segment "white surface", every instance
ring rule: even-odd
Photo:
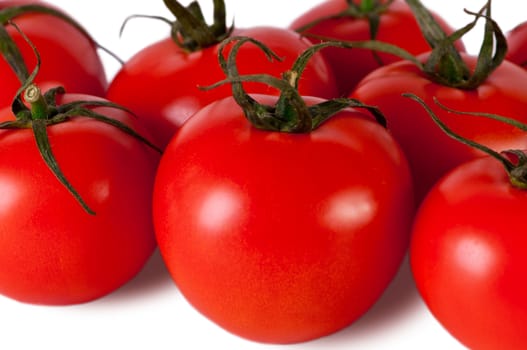
[[[71,307],[43,307],[22,304],[0,296],[0,349],[78,350],[133,349],[163,350],[168,349],[223,349],[236,350],[295,349],[317,350],[358,349],[393,350],[404,349],[451,350],[465,349],[443,329],[428,312],[415,290],[407,264],[403,266],[397,278],[379,302],[360,320],[348,328],[331,336],[308,343],[286,346],[263,345],[245,341],[222,330],[197,313],[184,299],[170,279],[158,254],[156,254],[138,277],[116,292],[95,302]],[[125,17],[134,14],[169,15],[161,0],[95,0],[91,1],[69,0],[48,0],[53,4],[60,6],[80,21],[99,42],[125,59],[146,45],[167,35],[167,24],[141,18],[130,22],[123,36],[119,38],[119,28]],[[234,16],[239,27],[261,24],[284,26],[310,7],[323,0],[299,0],[227,1],[229,18]],[[470,19],[463,11],[464,6],[476,12],[485,1],[428,0],[423,2],[445,17],[453,26],[459,27]],[[505,31],[521,21],[522,11],[512,10],[519,2],[511,0],[494,1],[494,17]],[[118,65],[110,57],[104,57],[110,79],[115,73]],[[478,35],[471,35],[467,46],[470,52],[476,52],[480,42]],[[210,14],[212,0],[200,0],[206,14]],[[265,12],[282,6],[282,10],[267,14]]]

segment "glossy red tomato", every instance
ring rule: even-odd
[[[151,216],[151,196],[159,154],[149,148],[143,143],[112,126],[86,118],[74,118],[47,128],[52,151],[64,175],[96,214],[89,215],[51,172],[38,151],[32,129],[0,130],[0,217],[0,294],[27,303],[61,305],[87,302],[112,292],[136,275],[151,255],[156,246]],[[135,120],[122,111],[106,107],[94,107],[94,111],[126,123],[139,131]],[[94,100],[90,95],[64,95],[57,98],[59,105],[78,100]],[[11,110],[5,109],[0,112],[0,121],[13,120]]]
[[[525,147],[527,143],[527,134],[503,123],[489,119],[449,113],[435,104],[434,97],[446,107],[460,111],[493,113],[527,122],[527,116],[524,112],[527,99],[527,73],[518,66],[506,61],[501,64],[479,87],[469,90],[454,88],[432,82],[416,65],[407,61],[401,61],[382,67],[368,75],[356,88],[352,95],[365,103],[378,106],[387,118],[388,128],[402,147],[408,158],[414,177],[417,197],[420,201],[436,181],[449,170],[465,161],[481,155],[481,152],[466,146],[450,138],[438,128],[428,114],[418,103],[402,96],[403,93],[412,93],[422,98],[440,119],[458,133],[498,151]],[[461,55],[472,70],[475,65],[475,57]],[[427,56],[423,55],[419,58],[424,61]]]
[[[507,33],[507,37],[508,49],[506,58],[510,61],[522,66],[523,68],[527,67],[527,47],[526,49],[527,41],[527,21],[516,26],[514,29]]]
[[[374,39],[396,45],[415,55],[430,51],[430,46],[426,41],[414,16],[408,5],[403,0],[395,0],[387,9],[379,14],[378,30],[376,36],[372,38],[370,23],[366,13],[359,17],[348,16],[336,19],[326,19],[305,31],[308,38],[310,34],[339,40],[352,41],[370,40]],[[364,76],[381,65],[378,60],[380,58],[382,64],[387,64],[400,60],[398,56],[378,52],[377,59],[370,50],[362,49],[356,49],[345,51],[331,47],[322,52],[334,70],[341,95],[346,97]],[[317,20],[343,12],[350,6],[346,0],[325,0],[293,21],[289,27],[296,30]],[[441,18],[437,15],[433,14],[439,25],[448,33],[452,33],[453,29]],[[462,44],[458,43],[458,49],[463,50]],[[354,2],[356,7],[361,1],[356,0]],[[317,38],[312,38],[312,42],[319,42]]]
[[[199,87],[205,87],[226,78],[220,67],[218,59],[218,45],[214,45],[195,52],[187,52],[178,47],[171,39],[167,38],[142,50],[125,64],[110,84],[108,98],[129,108],[145,120],[158,144],[164,147],[178,128],[194,113],[209,103],[232,94],[230,86],[224,86],[208,91],[202,91]],[[296,33],[287,29],[267,27],[256,27],[236,30],[234,35],[241,35],[253,38],[266,44],[283,60],[270,62],[258,47],[251,45],[242,46],[237,59],[237,64],[241,74],[260,74],[265,73],[278,76],[290,68],[299,55],[311,46],[309,41]],[[299,91],[303,94],[331,98],[337,95],[334,77],[324,59],[317,53],[309,63],[300,82]],[[278,90],[259,84],[247,86],[247,91],[269,94],[278,94]]]
[[[13,21],[33,43],[41,56],[42,63],[39,74],[35,81],[43,87],[64,86],[67,91],[73,93],[84,93],[99,96],[104,96],[107,86],[107,81],[103,65],[93,40],[64,20],[48,14],[30,12],[15,17]],[[0,88],[0,108],[10,106],[21,83],[5,60],[0,59],[0,75],[3,79]],[[37,62],[33,50],[14,27],[8,25],[6,28],[19,48],[30,73],[34,68]],[[45,2],[26,0],[2,0],[0,4],[0,12],[11,7],[30,4],[36,4],[54,8]]]
[[[527,192],[511,186],[508,176],[501,164],[493,158],[485,157],[461,165],[443,178],[431,191],[417,214],[410,251],[411,267],[420,293],[433,314],[448,331],[468,348],[477,350],[512,349],[527,349],[527,299],[527,282],[525,278],[527,259],[525,252],[527,241],[524,209],[527,204]]]
[[[176,134],[166,149],[160,164],[154,190],[154,223],[160,251],[175,282],[185,297],[205,316],[236,335],[256,341],[270,343],[293,343],[324,336],[349,325],[367,311],[381,295],[396,273],[407,248],[409,227],[413,216],[412,187],[405,157],[386,130],[361,112],[350,110],[343,111],[309,134],[295,134],[264,131],[254,128],[245,118],[241,109],[231,97],[209,105],[194,115]],[[273,104],[276,97],[257,95],[259,103]],[[305,98],[308,103],[320,102],[315,98]]]

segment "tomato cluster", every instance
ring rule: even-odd
[[[196,1],[185,7],[177,0],[164,0],[175,19],[171,23],[171,36],[147,47],[122,64],[114,79],[107,81],[98,51],[102,48],[70,15],[44,2],[25,0],[0,1],[2,55],[7,59],[1,62],[0,161],[0,293],[23,302],[50,305],[85,303],[112,292],[136,276],[157,246],[172,278],[184,297],[203,315],[235,335],[263,343],[299,343],[331,334],[354,323],[375,304],[393,279],[407,252],[418,291],[434,316],[460,342],[473,349],[526,348],[527,316],[523,223],[522,206],[527,199],[527,115],[527,79],[524,25],[505,35],[491,17],[490,0],[464,28],[455,29],[416,0],[327,0],[293,20],[288,28],[266,26],[246,28],[227,26],[224,1],[214,1],[214,21],[210,26]],[[479,56],[465,53],[462,37],[482,20],[486,23]]]

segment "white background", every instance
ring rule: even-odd
[[[455,350],[464,348],[443,329],[427,310],[415,290],[407,263],[404,264],[399,274],[381,300],[360,320],[346,329],[329,337],[307,343],[287,346],[277,346],[252,343],[227,333],[197,313],[184,299],[170,279],[157,252],[139,276],[121,289],[102,299],[83,305],[67,307],[45,307],[22,304],[0,296],[0,349],[30,349],[113,350],[144,349],[153,350],[176,349],[208,349],[251,350],[262,349],[351,350],[356,349],[395,350],[402,349]],[[166,23],[144,19],[137,19],[130,22],[123,35],[119,38],[119,29],[122,22],[128,15],[139,14],[170,16],[161,0],[94,0],[90,1],[70,0],[48,0],[67,11],[88,29],[99,43],[111,49],[124,60],[146,45],[165,37],[169,33]],[[226,0],[229,19],[235,17],[237,26],[242,27],[264,24],[286,26],[293,19],[322,0],[284,0],[240,1]],[[471,18],[463,13],[463,7],[476,11],[485,3],[481,0],[422,1],[456,27],[466,24]],[[520,2],[511,0],[502,0],[493,2],[493,15],[506,32],[522,20],[522,11],[512,8]],[[471,53],[477,52],[480,31],[467,38],[466,46]],[[118,64],[102,53],[110,80],[118,68]],[[199,0],[207,16],[211,13],[212,0]],[[181,1],[186,5],[190,1]]]

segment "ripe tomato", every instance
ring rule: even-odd
[[[14,18],[13,21],[37,48],[43,62],[35,82],[43,87],[64,86],[69,93],[84,93],[97,96],[104,96],[108,84],[102,62],[99,56],[94,41],[65,20],[51,15],[29,11]],[[2,81],[0,88],[0,108],[10,106],[21,83],[9,65],[2,59],[0,63],[0,74]],[[37,62],[33,50],[18,31],[13,26],[6,26],[8,31],[20,50],[29,71],[33,70]],[[33,4],[49,7],[57,9],[44,2],[27,0],[5,0],[0,2],[0,13],[11,7]]]
[[[160,251],[176,284],[188,301],[207,317],[235,335],[261,342],[274,343],[300,342],[327,335],[351,324],[372,306],[393,278],[407,249],[409,227],[413,214],[410,174],[404,156],[387,131],[363,113],[350,109],[342,111],[310,133],[294,134],[264,131],[254,128],[245,118],[242,110],[231,97],[213,103],[196,113],[175,135],[164,152],[154,187],[154,224]],[[261,103],[272,105],[278,98],[266,95],[252,95]],[[311,97],[305,101],[312,104],[321,100]]]
[[[62,186],[43,160],[36,146],[32,129],[0,130],[0,214],[0,293],[14,299],[29,303],[60,305],[86,302],[102,296],[116,289],[132,278],[142,267],[156,247],[151,216],[151,196],[159,155],[143,143],[110,125],[87,118],[75,118],[47,127],[48,137],[56,159],[65,176],[95,212],[95,216],[87,214],[66,188]],[[140,132],[135,120],[123,111],[106,107],[93,107],[93,111],[126,123]],[[57,95],[58,106],[77,100],[97,100],[90,95]],[[8,108],[0,111],[0,121],[14,120],[13,114]]]
[[[430,51],[430,46],[425,39],[415,18],[409,6],[403,0],[395,0],[383,11],[377,14],[379,20],[376,36],[372,37],[369,15],[373,15],[374,8],[359,14],[355,17],[350,15],[339,18],[324,19],[317,24],[303,32],[309,39],[309,34],[346,41],[360,41],[374,39],[396,45],[415,55]],[[382,64],[386,64],[401,60],[396,56],[378,52],[377,57],[369,50],[359,48],[347,51],[334,48],[325,50],[321,53],[328,61],[335,72],[341,96],[347,96],[362,78]],[[328,0],[311,9],[292,22],[290,28],[297,30],[315,21],[341,13],[352,6],[359,6],[360,0],[354,0],[352,5],[347,0]],[[448,33],[452,33],[453,29],[441,18],[437,15],[433,14],[439,25]],[[312,38],[312,42],[321,42],[317,38]],[[463,44],[458,44],[458,49],[463,50]],[[376,6],[385,6],[383,2]]]
[[[385,115],[388,122],[388,127],[407,155],[414,177],[417,197],[420,202],[434,183],[450,169],[468,160],[481,155],[480,151],[465,146],[449,137],[438,128],[424,109],[417,103],[401,96],[404,93],[412,93],[424,100],[427,105],[431,107],[435,114],[456,132],[466,137],[498,151],[525,147],[527,143],[527,134],[513,127],[497,121],[485,118],[474,121],[474,117],[447,112],[434,103],[434,97],[444,105],[454,110],[493,113],[527,122],[527,116],[524,112],[527,99],[527,72],[512,63],[505,61],[477,88],[465,90],[434,83],[415,65],[408,61],[401,61],[380,68],[368,75],[355,89],[351,96],[367,104],[376,105]],[[476,58],[462,53],[464,60],[470,69],[474,69]],[[418,57],[423,63],[427,57],[426,54]]]
[[[522,66],[523,68],[527,67],[527,51],[525,47],[527,40],[527,22],[523,22],[516,26],[514,29],[507,33],[507,37],[508,49],[506,58],[510,61]]]
[[[470,349],[527,349],[527,299],[527,283],[525,277],[527,258],[524,251],[527,244],[524,209],[527,205],[527,192],[513,187],[502,165],[493,158],[484,157],[463,164],[450,172],[433,188],[425,200],[416,217],[410,249],[410,262],[417,287],[432,313],[451,334]]]
[[[218,60],[218,45],[213,45],[195,52],[187,52],[176,45],[171,39],[167,38],[142,50],[128,61],[117,74],[111,83],[107,95],[109,99],[129,108],[146,121],[157,144],[163,147],[167,144],[175,131],[194,113],[209,103],[221,98],[231,95],[230,86],[224,86],[208,91],[201,91],[199,86],[207,86],[224,79],[225,75],[221,69]],[[234,34],[247,36],[262,42],[284,60],[270,62],[255,45],[246,45],[240,51],[237,62],[241,74],[257,74],[266,73],[277,76],[289,69],[300,54],[310,47],[309,41],[292,31],[282,28],[262,27],[235,30]],[[328,98],[337,96],[334,76],[324,59],[317,53],[307,67],[299,86],[299,91],[303,94]],[[258,84],[247,86],[248,91],[269,94],[278,94],[277,90]]]

